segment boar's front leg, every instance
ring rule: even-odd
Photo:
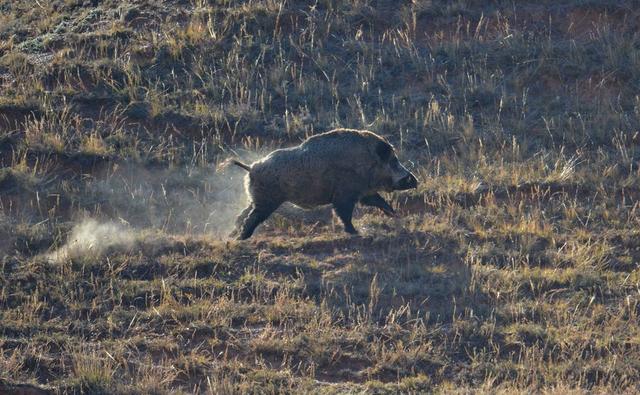
[[[392,207],[386,202],[382,196],[377,193],[363,197],[360,199],[360,203],[366,206],[376,207],[382,210],[386,215],[390,217],[394,217],[395,213]]]
[[[345,232],[352,234],[358,234],[351,221],[354,208],[357,201],[357,197],[342,197],[344,198],[335,199],[333,203],[333,207],[336,213],[343,223]]]

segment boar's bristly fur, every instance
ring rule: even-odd
[[[373,132],[350,129],[338,129],[312,136],[298,146],[276,150],[250,166],[236,160],[230,161],[249,172],[246,181],[247,190],[252,202],[241,214],[238,222],[241,223],[239,239],[249,238],[257,226],[266,219],[284,202],[290,202],[305,209],[323,205],[332,204],[336,213],[342,221],[346,232],[353,234],[357,233],[351,222],[352,213],[356,203],[377,207],[390,216],[394,215],[393,209],[377,192],[382,191],[404,190],[417,187],[416,177],[400,164],[392,146],[385,140]]]

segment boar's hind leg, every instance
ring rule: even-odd
[[[258,205],[254,204],[252,209],[244,221],[239,238],[241,240],[249,238],[253,233],[256,227],[270,216],[278,207],[280,203],[276,204],[270,203],[272,204],[262,204]]]
[[[374,194],[362,197],[360,200],[361,204],[368,206],[376,207],[382,210],[387,216],[392,217],[396,215],[393,209],[384,199],[384,198],[377,193]]]
[[[234,238],[238,235],[241,229],[243,224],[247,217],[253,209],[253,205],[249,204],[237,217],[235,221],[235,225],[233,230],[229,235],[229,237]]]
[[[357,199],[353,198],[347,198],[334,201],[333,206],[336,213],[343,223],[345,232],[352,234],[358,234],[351,221],[353,212]]]

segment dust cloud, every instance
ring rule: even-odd
[[[136,237],[135,233],[131,229],[127,228],[120,224],[111,222],[101,223],[93,219],[87,219],[74,226],[66,242],[63,246],[47,256],[49,260],[58,262],[81,257],[96,257],[102,255],[107,249],[112,248],[124,249],[133,247]]]
[[[86,256],[99,256],[114,250],[126,250],[134,247],[144,233],[154,232],[166,235],[202,235],[222,240],[228,239],[235,226],[236,217],[249,204],[244,188],[245,171],[235,166],[217,167],[199,167],[151,168],[132,165],[115,164],[84,182],[81,209],[75,213],[77,220],[67,236],[64,245],[48,255],[49,260],[60,261]]]

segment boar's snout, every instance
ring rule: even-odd
[[[399,182],[395,185],[393,189],[396,190],[405,190],[412,189],[417,187],[417,180],[415,176],[413,174],[409,173],[407,176],[399,180]]]
[[[390,166],[393,176],[391,177],[392,181],[390,186],[390,190],[405,190],[409,189],[416,188],[418,183],[416,177],[405,167],[400,163],[396,157],[393,157],[390,162]]]

